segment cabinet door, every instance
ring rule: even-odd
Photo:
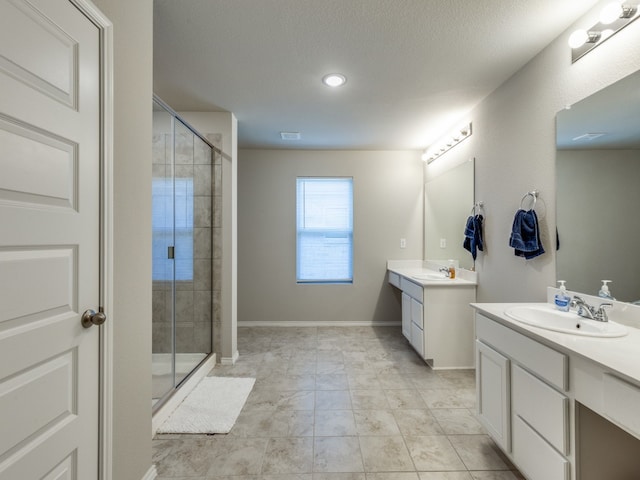
[[[411,321],[417,325],[420,329],[424,329],[423,320],[423,304],[415,299],[411,298]]]
[[[411,342],[411,297],[407,294],[403,292],[402,295],[402,332],[405,337]]]
[[[478,340],[476,340],[476,396],[478,417],[493,439],[507,452],[511,452],[510,397],[510,360]]]

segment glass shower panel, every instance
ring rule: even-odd
[[[173,219],[174,215],[173,157],[173,116],[154,101],[153,107],[152,170],[152,341],[152,396],[154,403],[173,389],[175,384],[174,367],[174,328],[173,324],[174,296],[174,266],[169,254],[169,249],[174,243]]]
[[[153,114],[152,245],[153,306],[152,311],[153,351],[152,368],[153,405],[157,408],[213,351],[213,326],[212,319],[213,289],[212,275],[213,255],[212,240],[214,187],[212,182],[213,148],[160,101],[154,100]]]
[[[176,365],[176,384],[180,383],[211,351],[211,315],[208,315],[209,322],[206,326],[201,315],[206,299],[210,310],[211,286],[211,259],[205,250],[210,250],[211,206],[211,148],[178,120],[176,120],[174,153],[175,161],[175,270],[176,274],[175,331]],[[205,158],[208,154],[209,160],[208,164],[203,164]],[[208,152],[202,147],[207,146]]]

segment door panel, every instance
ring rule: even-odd
[[[96,479],[98,474],[98,429],[99,327],[83,328],[80,322],[82,311],[99,307],[100,130],[99,35],[98,28],[67,0],[0,0],[0,183],[0,384],[0,480],[19,479]]]

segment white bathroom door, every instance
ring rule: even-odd
[[[98,478],[99,399],[99,327],[84,328],[80,321],[84,311],[99,308],[100,146],[100,31],[68,0],[0,0],[0,480],[69,479],[92,480]],[[89,318],[99,322],[100,315]]]

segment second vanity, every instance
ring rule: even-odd
[[[389,283],[402,291],[402,332],[419,355],[434,369],[473,368],[475,363],[474,352],[474,336],[473,311],[468,305],[476,300],[477,273],[456,268],[456,279],[450,279],[439,270],[447,262],[413,260],[409,261],[390,261],[387,265]]]
[[[640,396],[640,324],[636,323],[637,308],[617,302],[610,316],[625,323],[627,335],[609,338],[562,333],[528,325],[509,317],[508,310],[516,306],[553,309],[551,302],[556,289],[548,289],[548,304],[475,304],[477,407],[478,418],[498,445],[529,480],[556,480],[640,478],[640,470]],[[600,299],[588,296],[589,303],[597,306]],[[626,450],[635,454],[623,454]]]

